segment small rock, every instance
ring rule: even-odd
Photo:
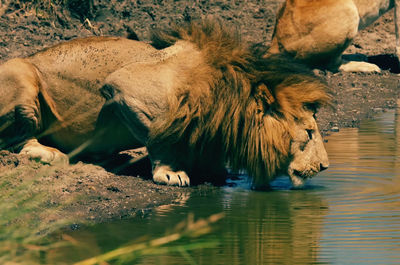
[[[332,126],[330,130],[333,132],[339,132],[339,127],[335,126],[333,128]]]

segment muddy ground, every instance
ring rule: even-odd
[[[147,41],[149,27],[167,25],[172,21],[181,21],[211,16],[217,17],[227,24],[238,27],[245,42],[256,43],[261,42],[268,43],[271,38],[278,2],[274,1],[249,0],[245,1],[217,1],[157,0],[131,1],[109,0],[95,0],[93,6],[80,6],[72,8],[73,12],[58,6],[48,6],[45,13],[41,8],[31,9],[29,2],[12,1],[10,5],[4,4],[0,5],[0,62],[16,57],[29,55],[45,47],[74,38],[95,35],[109,35],[126,36],[134,32],[142,40]],[[154,185],[150,180],[144,180],[135,176],[144,174],[127,170],[114,174],[102,167],[81,162],[64,168],[50,168],[29,160],[25,157],[2,151],[0,155],[0,176],[12,172],[15,176],[8,187],[14,188],[20,185],[28,185],[28,189],[32,189],[48,194],[47,204],[60,210],[52,214],[45,214],[41,218],[51,221],[67,216],[77,222],[88,220],[101,221],[141,214],[160,205],[171,204],[190,193],[203,188],[180,188]],[[361,120],[372,117],[377,113],[395,107],[399,88],[399,75],[386,70],[381,73],[343,73],[321,72],[317,73],[331,86],[333,97],[332,108],[321,109],[317,117],[321,129],[325,136],[338,128],[358,126]],[[368,56],[382,56],[370,58],[390,63],[390,54],[394,54],[395,46],[393,16],[392,10],[368,28],[361,32],[347,52],[351,54],[359,53]],[[394,71],[398,71],[393,65],[389,65]]]

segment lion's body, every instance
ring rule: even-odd
[[[121,38],[104,37],[96,38],[77,39],[76,40],[55,46],[23,59],[12,59],[0,67],[0,79],[2,83],[2,89],[1,116],[14,111],[15,105],[24,105],[31,106],[41,112],[41,122],[39,126],[51,142],[65,152],[70,152],[79,146],[93,140],[96,132],[95,128],[98,117],[105,100],[99,89],[108,75],[125,65],[134,62],[143,62],[160,61],[169,56],[167,51],[159,51],[150,45],[145,43]],[[130,135],[124,126],[117,127],[109,126],[113,129],[108,141],[104,141],[104,134],[101,138],[102,145],[94,143],[93,148],[103,147],[108,153],[111,146],[107,146],[107,142],[119,149],[139,144],[126,140]],[[15,86],[15,80],[7,81],[16,71],[23,74],[18,76],[18,82],[28,82],[33,84],[26,87],[23,93],[27,95],[21,97],[20,87]],[[51,124],[55,129],[50,133],[46,132]],[[36,95],[40,95],[41,102],[36,103]],[[121,137],[115,137],[118,132]],[[98,132],[104,128],[97,128]],[[98,153],[102,150],[94,150]],[[25,80],[29,77],[31,81]]]
[[[68,152],[70,156],[105,156],[125,149],[146,146],[153,164],[153,180],[159,183],[184,186],[190,183],[189,177],[219,176],[225,173],[226,162],[234,169],[246,169],[252,177],[256,187],[266,187],[271,179],[280,172],[288,172],[294,185],[301,185],[305,179],[328,166],[327,156],[312,112],[304,109],[305,104],[315,106],[329,99],[324,91],[324,85],[295,64],[279,57],[266,59],[242,45],[237,38],[215,23],[205,23],[167,32],[160,32],[154,38],[153,44],[161,49],[140,42],[118,38],[90,38],[68,42],[45,50],[27,58],[11,60],[0,66],[0,125],[3,148],[21,144],[21,152],[47,163],[66,160],[67,156],[58,150]],[[36,140],[44,140],[56,148],[44,146]]]
[[[276,25],[272,42],[269,52],[270,54],[283,53],[287,54],[313,67],[336,70],[343,64],[341,57],[343,52],[350,44],[359,31],[372,23],[386,12],[396,6],[395,10],[396,42],[396,50],[397,56],[400,56],[400,42],[399,35],[400,19],[398,14],[400,7],[400,0],[322,0],[318,1],[300,0],[287,0],[278,12]],[[380,69],[375,66],[361,63],[360,67],[364,66],[371,71],[377,71]],[[344,66],[342,70],[357,71],[357,65],[353,64],[356,68],[352,69]]]

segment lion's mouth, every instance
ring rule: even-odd
[[[303,172],[289,168],[288,173],[291,181],[294,188],[299,188],[303,187],[307,179],[311,178],[311,177],[316,174],[313,172]]]

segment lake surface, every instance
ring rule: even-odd
[[[392,111],[381,114],[377,120],[363,122],[360,129],[344,129],[327,137],[326,147],[330,158],[331,167],[312,179],[303,190],[290,190],[290,184],[287,177],[281,178],[274,182],[274,190],[269,192],[257,192],[249,189],[246,181],[235,181],[230,186],[206,193],[187,194],[183,193],[181,202],[173,206],[162,207],[136,218],[108,224],[102,224],[69,234],[81,243],[80,247],[64,249],[49,256],[49,260],[70,262],[96,255],[146,235],[146,239],[161,237],[192,213],[195,219],[206,217],[212,214],[223,212],[226,216],[213,226],[213,231],[209,234],[189,242],[218,240],[220,245],[184,252],[176,252],[153,256],[140,257],[130,264],[305,264],[400,264],[400,122],[395,121],[400,118]]]

